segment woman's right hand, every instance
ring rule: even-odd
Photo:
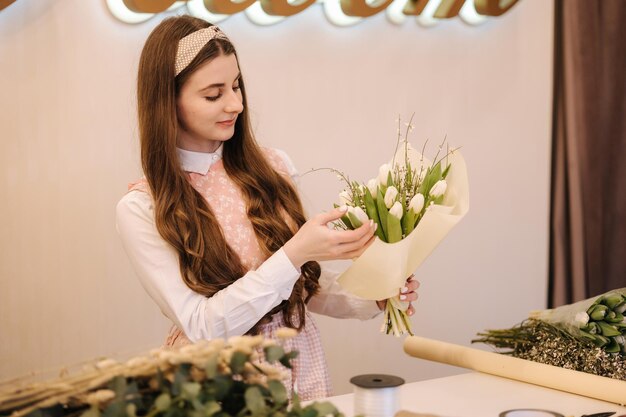
[[[327,223],[340,219],[346,213],[347,207],[339,207],[327,213],[321,213],[315,216],[305,223],[299,230],[282,248],[295,267],[299,268],[308,261],[318,261],[344,259],[352,259],[361,255],[374,241],[374,234],[377,225],[371,220],[354,230],[336,230],[328,228]]]

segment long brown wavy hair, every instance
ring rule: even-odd
[[[197,30],[211,26],[209,22],[189,16],[167,18],[155,28],[149,36],[142,51],[139,64],[137,92],[138,118],[142,165],[154,202],[155,221],[158,232],[178,253],[182,279],[191,289],[208,297],[229,286],[247,272],[236,252],[230,247],[214,214],[204,198],[189,182],[188,175],[181,167],[176,150],[177,128],[176,97],[187,79],[203,64],[222,54],[237,56],[234,47],[228,40],[219,38],[209,41],[189,65],[179,75],[175,76],[175,59],[179,40]],[[242,77],[239,82],[242,94],[244,111],[237,117],[234,136],[223,144],[223,162],[226,173],[241,190],[247,204],[247,213],[264,256],[268,257],[282,247],[305,221],[304,211],[298,195],[290,182],[271,167],[255,140],[250,126],[244,82]],[[265,318],[280,311],[287,326],[300,330],[305,325],[305,304],[319,289],[320,268],[318,262],[306,262],[301,269],[301,275],[294,286],[291,296],[270,312]],[[249,332],[257,333],[258,323]]]

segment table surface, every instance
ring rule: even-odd
[[[497,417],[503,411],[514,409],[540,409],[554,411],[566,417],[614,411],[616,417],[626,414],[626,408],[618,405],[517,381],[475,372],[405,384],[399,388],[401,410],[405,410],[413,413],[426,414],[430,417]],[[354,402],[353,394],[349,394],[326,398],[348,417],[353,416]]]

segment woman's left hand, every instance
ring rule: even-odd
[[[414,274],[413,274],[407,278],[405,287],[400,289],[399,296],[400,301],[409,302],[409,305],[407,309],[407,314],[410,316],[414,314],[414,309],[411,302],[418,300],[418,295],[416,291],[419,288],[420,284],[415,278]],[[384,310],[386,305],[386,300],[377,301],[378,307],[382,310]]]

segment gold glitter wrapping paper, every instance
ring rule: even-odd
[[[447,364],[533,384],[622,405],[626,405],[626,382],[577,371],[570,370],[495,353],[483,351],[440,341],[414,336],[405,339],[404,350],[408,355],[419,358]]]

